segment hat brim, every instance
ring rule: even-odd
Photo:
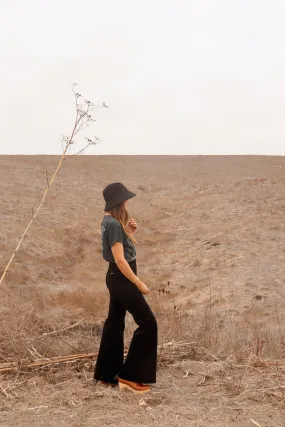
[[[135,197],[136,195],[136,194],[130,191],[126,191],[124,194],[119,196],[118,198],[114,198],[114,199],[107,202],[106,203],[105,207],[105,211],[107,211],[123,203],[123,202]]]

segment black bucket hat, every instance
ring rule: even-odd
[[[107,211],[119,205],[125,201],[130,199],[136,196],[137,195],[133,193],[126,188],[123,184],[117,182],[109,185],[103,190],[103,195],[106,203],[105,207],[105,211]]]

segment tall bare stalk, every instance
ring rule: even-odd
[[[87,127],[90,123],[95,121],[90,114],[95,108],[106,107],[108,106],[104,103],[100,106],[96,106],[89,101],[84,99],[81,101],[82,97],[81,94],[76,91],[76,84],[73,84],[72,91],[75,99],[76,115],[74,125],[70,136],[63,137],[63,151],[60,160],[56,169],[49,182],[48,175],[47,176],[47,185],[41,200],[37,208],[22,235],[17,246],[5,268],[0,280],[0,285],[2,284],[16,255],[33,222],[37,216],[41,208],[44,203],[49,190],[58,172],[62,165],[62,162],[82,152],[91,145],[95,145],[99,142],[99,138],[95,137],[93,138],[95,139],[85,138],[87,143],[81,150],[74,154],[66,157],[66,154],[71,145],[75,143],[74,139],[76,135]]]

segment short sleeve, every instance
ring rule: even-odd
[[[113,245],[118,242],[123,244],[124,238],[123,231],[121,226],[119,222],[112,222],[109,226],[107,232],[107,240],[110,247],[111,249]]]

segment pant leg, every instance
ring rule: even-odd
[[[120,372],[119,376],[124,379],[136,382],[145,383],[156,383],[157,347],[157,323],[155,317],[152,312],[144,297],[135,285],[125,278],[119,270],[113,274],[117,277],[116,286],[111,285],[113,294],[132,315],[138,326],[134,333],[126,360]]]
[[[112,381],[118,374],[122,368],[124,360],[124,338],[125,320],[126,310],[123,304],[112,295],[110,291],[110,296],[109,313],[104,325],[99,351],[95,368],[94,377],[97,380]]]

